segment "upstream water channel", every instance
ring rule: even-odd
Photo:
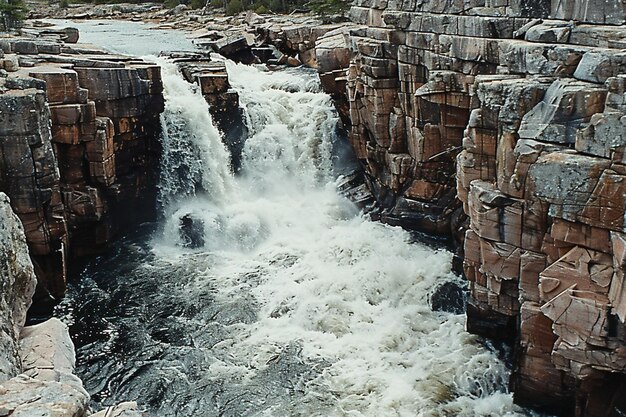
[[[166,109],[161,118],[164,149],[160,182],[161,220],[119,241],[113,251],[88,263],[71,287],[58,312],[70,325],[78,356],[77,371],[91,395],[94,408],[134,399],[153,416],[301,416],[350,417],[425,416],[513,416],[530,414],[514,405],[506,387],[510,372],[494,351],[464,329],[464,315],[430,310],[429,297],[440,283],[458,280],[451,272],[451,253],[422,244],[402,229],[372,222],[336,191],[338,161],[332,159],[338,120],[329,97],[320,91],[316,74],[305,69],[274,71],[227,62],[230,83],[239,94],[248,130],[240,170],[235,176],[230,168],[230,157],[202,96],[178,74],[175,65],[155,56],[162,50],[194,50],[193,44],[181,32],[158,30],[141,23],[105,21],[70,22],[81,31],[81,41],[95,44],[115,52],[149,57],[162,66]],[[200,248],[186,249],[178,230],[181,216],[192,215],[203,225],[204,241]]]

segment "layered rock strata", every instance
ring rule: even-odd
[[[160,151],[158,139],[160,129],[159,114],[163,109],[162,86],[159,66],[125,57],[110,55],[88,46],[65,44],[61,39],[76,41],[72,30],[46,30],[34,38],[7,38],[2,40],[4,77],[0,77],[0,98],[2,109],[0,113],[0,189],[10,196],[13,208],[24,225],[28,244],[40,284],[55,297],[61,297],[65,291],[66,257],[99,253],[107,247],[120,229],[153,216],[155,208],[157,170]]]
[[[467,327],[470,331],[511,342],[517,347],[512,385],[518,402],[570,415],[607,416],[623,410],[626,298],[624,294],[626,174],[624,154],[626,61],[622,50],[626,41],[626,14],[622,2],[545,1],[411,2],[360,0],[352,8],[353,29],[319,38],[316,45],[317,65],[326,89],[335,95],[344,88],[349,107],[350,140],[369,177],[384,220],[407,227],[456,235],[463,250],[464,272],[471,285]],[[463,226],[463,216],[469,217],[469,225]],[[345,62],[346,51],[350,56],[349,66]]]

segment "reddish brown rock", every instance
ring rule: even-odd
[[[467,329],[495,338],[513,339],[511,332],[519,329],[518,363],[513,380],[517,401],[572,415],[576,396],[577,415],[609,416],[611,407],[601,406],[603,398],[611,402],[622,388],[601,389],[604,372],[623,372],[621,354],[624,341],[623,250],[625,187],[623,120],[626,115],[626,83],[623,52],[626,40],[625,28],[602,25],[623,23],[626,13],[620,2],[488,2],[481,5],[427,1],[417,4],[394,1],[375,4],[361,0],[351,8],[351,18],[360,26],[332,39],[339,48],[347,44],[353,60],[347,69],[346,100],[350,142],[372,180],[371,187],[381,204],[401,206],[403,219],[414,219],[446,200],[451,184],[456,183],[456,194],[469,218],[469,230],[464,234],[464,274],[470,282]],[[323,70],[323,86],[337,97],[338,73]],[[335,69],[339,61],[319,41],[321,61]],[[398,155],[413,169],[407,174],[398,163]],[[406,223],[405,227],[423,227],[423,222]]]
[[[39,54],[38,59],[0,83],[0,99],[3,103],[0,122],[0,189],[11,197],[13,208],[22,220],[42,291],[47,291],[56,297],[62,297],[65,290],[66,258],[68,250],[73,254],[91,254],[104,249],[112,240],[117,230],[136,221],[130,213],[150,213],[154,211],[155,175],[158,159],[158,115],[162,107],[160,74],[157,66],[120,61],[90,60],[89,54],[95,53],[99,59],[105,55],[100,51],[83,51],[80,56],[72,56],[72,50],[62,58],[57,55],[61,49],[38,40],[14,40],[9,39],[5,46],[19,56],[26,54]],[[122,142],[141,143],[141,147],[115,145]],[[144,209],[128,210],[144,205]],[[125,215],[117,214],[123,209]]]

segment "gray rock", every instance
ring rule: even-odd
[[[3,353],[0,357],[0,382],[5,381],[19,373],[18,336],[25,321],[27,310],[31,303],[31,298],[34,292],[36,281],[31,261],[29,257],[23,227],[16,215],[12,211],[8,197],[0,192],[0,332],[0,349]]]
[[[520,138],[530,139],[556,143],[571,144],[575,142],[577,129],[581,124],[589,121],[592,115],[603,111],[607,90],[603,87],[574,80],[557,80],[550,86],[543,100],[524,116],[519,131]]]
[[[60,372],[72,373],[74,371],[75,359],[74,346],[69,336],[69,332],[67,326],[58,319],[52,318],[44,322],[33,326],[25,327],[21,333],[20,348],[22,363],[22,371],[50,369]]]
[[[528,41],[535,42],[562,43],[567,43],[570,36],[572,25],[567,22],[551,22],[547,23],[539,24],[528,29],[525,35],[525,39]]]
[[[622,51],[606,50],[594,50],[584,54],[574,73],[574,77],[580,80],[603,84],[610,78],[626,72],[626,52]]]
[[[0,385],[0,408],[13,417],[31,417],[35,416],[56,417],[83,417],[86,413],[89,396],[83,389],[79,389],[75,386],[56,381],[47,381],[36,379],[22,374]]]
[[[549,215],[571,221],[579,221],[578,216],[586,207],[603,171],[610,166],[610,161],[603,159],[580,155],[572,151],[562,151],[550,153],[540,157],[531,167],[529,171],[529,178],[532,182],[531,188],[535,197],[551,203]]]
[[[7,55],[0,59],[0,67],[8,72],[13,72],[18,71],[19,67],[19,61],[17,56],[15,55]]]
[[[576,138],[575,148],[579,152],[595,156],[611,159],[622,164],[626,163],[626,156],[623,151],[626,147],[626,116],[620,112],[596,113],[591,119],[589,125],[579,131]]]
[[[189,7],[183,4],[180,4],[176,6],[171,11],[173,15],[178,15],[182,14],[189,9]]]
[[[622,0],[571,0],[569,1],[552,1],[552,9],[551,16],[558,19],[573,20],[590,23],[611,24],[619,25],[625,23],[625,8],[626,6]]]
[[[516,40],[504,40],[499,42],[499,61],[501,65],[506,65],[511,72],[522,74],[559,75],[559,76],[570,75],[575,71],[583,55],[589,49],[584,47],[565,45],[560,45],[532,43]]]

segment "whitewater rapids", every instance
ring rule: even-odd
[[[515,405],[506,389],[509,372],[496,355],[464,330],[464,316],[430,311],[429,298],[437,284],[457,279],[451,272],[451,253],[422,245],[401,229],[370,221],[336,192],[332,160],[337,118],[329,97],[320,92],[316,74],[301,70],[271,72],[227,62],[228,75],[245,111],[249,133],[243,153],[241,172],[234,176],[229,167],[230,156],[199,92],[180,77],[174,65],[162,60],[166,105],[162,118],[164,146],[160,191],[163,221],[153,234],[123,242],[116,254],[88,265],[65,305],[77,342],[80,373],[97,406],[135,399],[154,416],[394,417],[477,416],[513,416],[529,414]],[[202,229],[205,244],[195,249],[185,248],[179,229],[181,216],[191,216]]]

